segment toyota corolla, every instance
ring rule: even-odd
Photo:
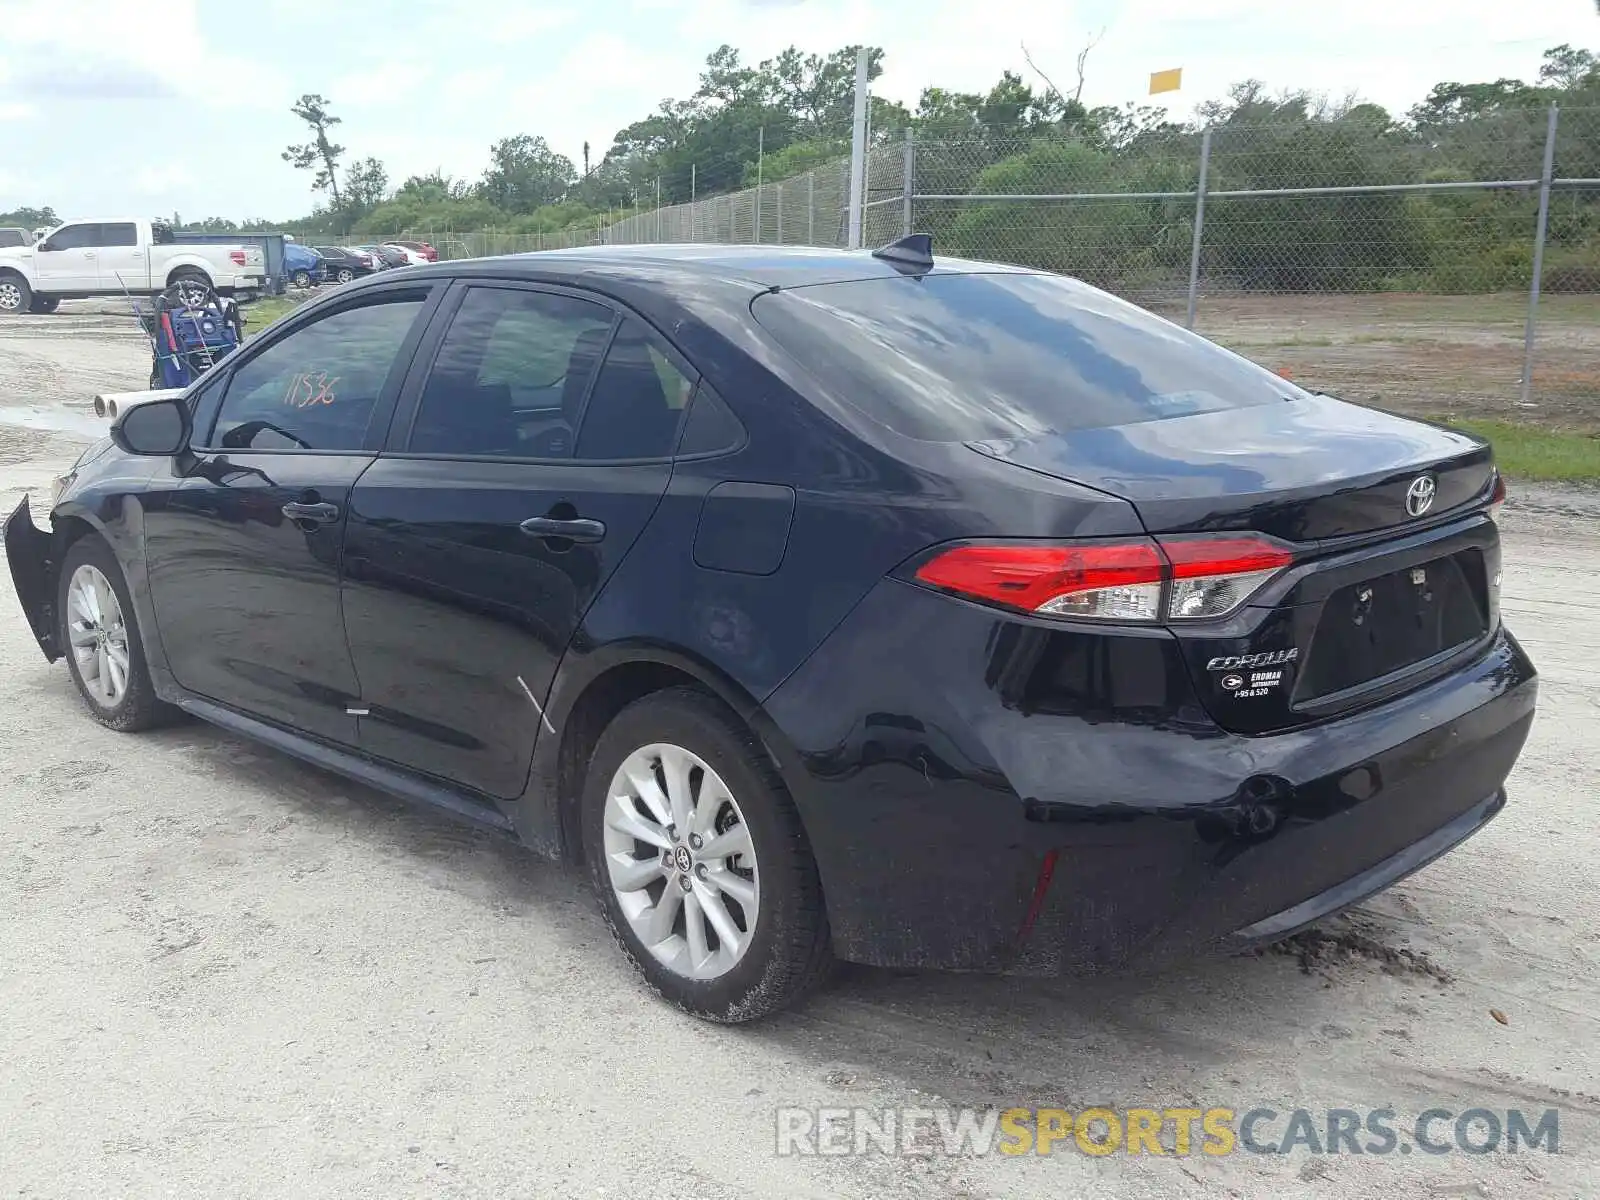
[[[506,832],[545,855],[585,861],[615,940],[659,993],[700,1016],[731,1022],[774,1012],[818,984],[831,962],[1068,974],[1273,941],[1388,886],[1477,832],[1494,816],[1534,715],[1536,672],[1500,619],[1499,476],[1481,439],[1314,394],[1164,320],[1067,277],[940,257],[916,236],[872,254],[762,247],[603,248],[421,266],[357,282],[308,305],[232,355],[185,394],[135,405],[76,463],[42,530],[24,502],[4,528],[16,593],[46,658],[65,661],[91,717],[132,732],[185,712],[380,788]]]

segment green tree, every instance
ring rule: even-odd
[[[343,207],[338,181],[338,163],[346,148],[332,142],[328,131],[343,120],[329,112],[329,101],[319,94],[304,94],[289,110],[309,126],[314,136],[311,141],[297,145],[291,144],[282,154],[283,159],[297,169],[314,171],[312,188],[317,191],[331,190],[335,211]]]
[[[52,207],[48,206],[37,208],[24,206],[9,212],[0,213],[0,226],[21,227],[31,230],[42,227],[53,227],[61,222]]]
[[[382,162],[372,156],[352,163],[346,170],[343,209],[347,224],[352,225],[381,204],[387,191],[388,181],[387,171]]]
[[[501,139],[490,147],[490,164],[479,185],[482,197],[507,213],[527,214],[559,200],[573,184],[576,174],[571,160],[553,151],[543,137],[523,134]]]

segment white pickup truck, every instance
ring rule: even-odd
[[[245,298],[264,290],[267,282],[262,250],[254,246],[201,243],[184,244],[169,222],[121,217],[72,220],[55,228],[31,246],[0,248],[0,316],[25,312],[52,313],[61,300],[108,295],[155,294],[174,284],[211,287],[220,293]]]

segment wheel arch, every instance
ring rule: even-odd
[[[529,774],[528,786],[511,815],[523,839],[538,850],[563,861],[583,860],[577,816],[589,759],[602,732],[622,709],[647,695],[673,687],[692,686],[719,700],[734,718],[749,729],[787,787],[798,757],[755,698],[725,672],[695,655],[669,647],[625,642],[612,644],[575,657],[570,650],[559,671],[545,708]]]
[[[204,279],[208,286],[215,287],[215,276],[208,266],[200,263],[190,262],[180,262],[170,267],[165,278],[164,286],[169,287],[182,278],[193,278],[198,277]]]

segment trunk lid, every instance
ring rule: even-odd
[[[1490,446],[1475,437],[1319,395],[1270,404],[1022,439],[969,442],[970,448],[1014,465],[1088,485],[1131,502],[1150,532],[1252,530],[1300,543],[1379,532],[1434,517],[1485,496],[1493,473]],[[1422,475],[1433,480],[1432,500],[1420,514],[1408,510],[1407,492]]]
[[[1259,734],[1295,728],[1386,700],[1454,669],[1484,646],[1498,625],[1499,542],[1492,520],[1449,520],[1488,506],[1494,484],[1493,452],[1477,438],[1319,396],[1275,404],[1004,442],[969,443],[970,448],[1008,463],[1094,487],[1130,502],[1153,535],[1253,530],[1295,544],[1296,561],[1231,616],[1213,621],[1171,622],[1200,700],[1217,724],[1236,733]]]

